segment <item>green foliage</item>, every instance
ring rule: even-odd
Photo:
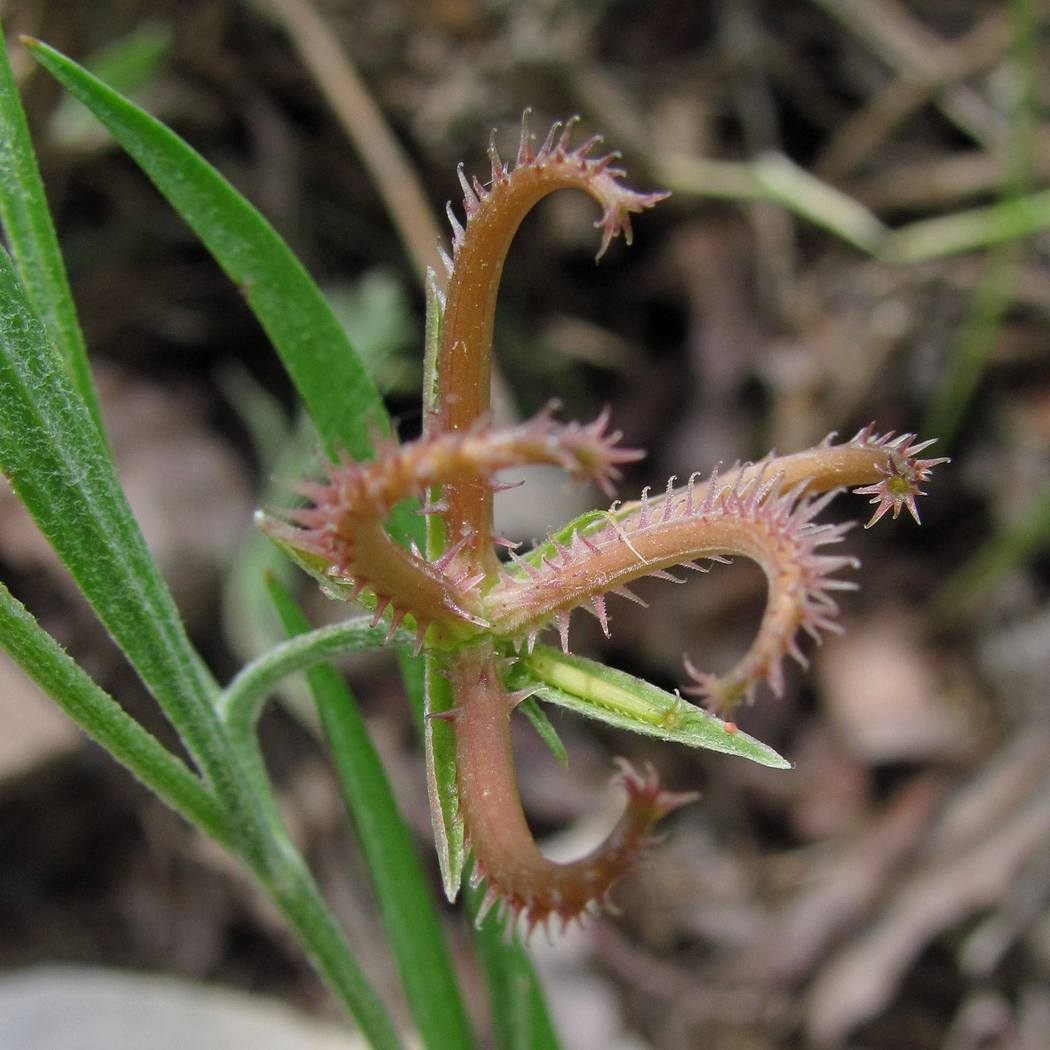
[[[494,912],[489,912],[475,932],[475,941],[484,970],[492,1010],[494,1032],[501,1050],[558,1050],[559,1044],[547,1011],[542,991],[518,935],[511,930],[509,938],[505,922]],[[484,895],[482,886],[468,891],[468,906],[471,913],[476,915]]]
[[[174,725],[183,735],[194,759],[242,827],[250,827],[257,818],[254,805],[235,784],[235,773],[212,706],[215,686],[186,637],[175,605],[132,515],[100,433],[40,321],[33,312],[8,256],[0,251],[0,468],[102,621]]]
[[[5,42],[0,32],[0,218],[22,282],[35,311],[43,320],[70,373],[77,391],[88,406],[96,424],[100,426],[100,417],[91,379],[86,351],[28,130],[9,62]]]
[[[400,970],[408,1003],[426,1046],[469,1048],[473,1042],[440,928],[418,858],[358,706],[340,675],[330,666],[317,665],[306,673],[350,816],[366,860],[378,904]],[[269,582],[270,595],[286,632],[301,636],[309,625],[288,591],[272,578]]]
[[[359,459],[371,454],[370,429],[387,427],[387,417],[379,393],[351,346],[343,328],[320,291],[271,225],[210,165],[172,131],[48,45],[33,40],[27,45],[41,64],[76,98],[80,100],[105,126],[203,242],[233,282],[243,291],[246,301],[267,332],[302,397],[328,456],[344,451]]]
[[[230,848],[232,837],[225,812],[198,777],[131,718],[39,625],[29,612],[0,583],[0,638],[4,649],[33,680],[90,736],[171,807],[221,844]]]
[[[444,674],[441,658],[437,653],[425,656],[425,744],[429,801],[443,886],[448,901],[454,901],[460,889],[466,858],[464,831],[460,815],[455,753],[455,737],[451,722],[437,717],[453,708],[451,688]]]
[[[613,726],[666,741],[743,757],[762,765],[783,769],[791,765],[769,746],[734,728],[727,729],[727,722],[685,701],[680,695],[670,693],[624,672],[582,657],[566,654],[546,646],[536,646],[533,653],[520,662],[529,684],[535,686],[538,698]]]
[[[159,22],[147,22],[84,59],[83,64],[92,74],[123,95],[137,98],[140,102],[150,98],[170,52],[173,34],[169,25]],[[82,151],[111,145],[112,139],[84,107],[73,98],[67,95],[62,97],[52,116],[49,129],[51,137],[65,148]]]

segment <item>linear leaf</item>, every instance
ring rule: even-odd
[[[343,329],[314,282],[268,221],[217,171],[175,133],[61,53],[38,40],[25,41],[37,60],[99,119],[197,235],[230,278],[243,290],[248,304],[271,339],[310,413],[329,458],[344,451],[358,459],[371,454],[370,429],[387,427],[387,417],[381,398],[350,344]]]
[[[389,418],[380,395],[328,301],[273,226],[206,160],[170,129],[58,51],[41,42],[23,38],[33,55],[69,92],[91,110],[199,238],[225,272],[243,292],[247,304],[268,335],[316,427],[325,454],[332,461],[345,452],[355,459],[366,459],[373,453],[372,434],[390,430]],[[423,542],[423,527],[410,501],[395,507],[390,523],[393,534],[402,541]]]
[[[437,852],[444,890],[449,901],[455,900],[460,888],[465,860],[464,828],[459,812],[454,730],[450,722],[436,716],[451,709],[453,703],[450,684],[442,672],[441,657],[437,654],[426,654],[425,659],[425,710],[424,739],[429,802]]]
[[[518,708],[525,716],[556,759],[563,767],[568,767],[568,754],[556,730],[541,707],[530,697],[522,702]]]
[[[498,1050],[558,1050],[559,1045],[537,975],[516,931],[507,929],[508,918],[500,919],[495,910],[490,910],[479,927],[475,927],[475,942],[485,975],[493,1021],[493,1032]],[[476,914],[484,898],[485,890],[483,884],[468,891],[468,902],[471,913]]]
[[[536,697],[613,726],[668,741],[739,756],[773,768],[790,769],[790,764],[772,748],[741,731],[727,729],[724,721],[673,694],[626,673],[578,656],[568,655],[545,646],[539,646],[519,664],[530,680],[525,684],[536,686]]]
[[[88,405],[96,424],[101,426],[98,406],[87,358],[87,354],[25,118],[8,59],[5,42],[0,31],[0,218],[22,282],[35,311],[42,318],[72,377],[76,389]]]
[[[72,720],[172,808],[220,843],[230,846],[230,835],[226,820],[217,802],[197,776],[124,711],[62,648],[0,582],[0,645],[31,679],[40,686]]]
[[[170,54],[173,38],[171,25],[154,21],[145,23],[84,58],[84,66],[122,95],[148,98],[158,81],[158,76]],[[111,145],[111,139],[97,121],[71,97],[64,96],[55,109],[50,121],[50,134],[53,140],[64,148],[82,153]]]
[[[353,820],[370,873],[379,908],[399,966],[407,1000],[425,1045],[433,1050],[455,1047],[469,1048],[473,1041],[437,916],[409,832],[399,812],[385,772],[370,739],[359,707],[340,675],[330,666],[317,665],[306,672],[348,809]],[[272,577],[269,582],[270,594],[286,631],[291,635],[304,634],[310,626],[289,593]]]
[[[454,731],[450,722],[434,717],[450,709],[453,704],[450,685],[444,676],[439,656],[427,653],[424,657],[423,695],[424,703],[423,737],[425,752],[429,807],[444,890],[449,901],[455,901],[460,888],[465,861],[464,829],[459,813]],[[426,281],[426,322],[423,379],[423,400],[424,418],[430,418],[436,409],[437,390],[437,370],[444,303],[431,270]],[[433,559],[443,552],[445,543],[444,528],[440,515],[428,515],[426,519],[426,557]],[[436,489],[429,494],[433,502],[440,497]]]
[[[878,257],[884,262],[894,265],[915,264],[1005,243],[1035,234],[1050,227],[1050,190],[1041,190],[1026,195],[984,206],[913,222],[890,233],[883,242]]]
[[[242,788],[211,701],[218,690],[189,642],[172,599],[129,508],[101,436],[40,320],[34,313],[7,253],[0,249],[0,468],[102,621],[164,710],[224,805],[246,848],[258,846],[259,811]]]
[[[859,249],[872,253],[876,251],[887,233],[886,228],[873,213],[858,201],[799,167],[783,153],[769,152],[760,156],[752,165],[753,174],[758,183],[774,201],[818,226],[828,230]]]

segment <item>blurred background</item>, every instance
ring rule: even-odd
[[[507,264],[497,325],[501,415],[523,417],[558,395],[566,417],[591,418],[607,403],[628,444],[651,453],[625,477],[622,494],[776,448],[786,453],[868,424],[942,439],[921,528],[905,519],[848,537],[862,589],[844,600],[845,635],[812,652],[812,674],[791,673],[783,700],[764,695],[737,720],[796,764],[791,773],[624,736],[553,710],[572,762],[563,771],[527,727],[516,740],[522,793],[536,832],[572,852],[599,838],[619,803],[606,789],[613,754],[653,760],[672,789],[700,789],[703,801],[675,815],[666,840],[616,892],[624,913],[535,951],[567,1047],[742,1050],[789,1047],[978,1050],[1046,1047],[1050,1021],[1050,239],[1047,54],[1050,8],[1033,0],[727,0],[627,2],[460,0],[97,0],[89,5],[23,1],[0,4],[124,483],[196,640],[222,680],[277,636],[259,589],[262,570],[279,564],[251,528],[252,509],[287,499],[281,484],[316,461],[286,378],[239,294],[141,174],[16,44],[28,32],[73,55],[175,127],[268,216],[334,301],[408,438],[420,430],[422,267],[432,261],[444,201],[457,195],[456,162],[484,176],[489,130],[513,157],[522,108],[532,106],[535,130],[574,113],[622,153],[632,187],[673,192],[595,267],[594,206],[578,194],[549,197],[524,223]],[[248,880],[78,733],[6,663],[0,665],[0,972],[62,962],[168,974],[266,994],[319,1015],[335,1016],[319,982]],[[763,577],[741,564],[678,588],[648,580],[649,609],[613,604],[611,641],[577,617],[572,648],[673,688],[685,653],[716,670],[743,652],[763,610]],[[292,826],[380,988],[396,1004],[396,980],[338,793],[292,682],[262,729]],[[162,720],[8,491],[0,494],[0,560],[5,578],[51,633],[136,716],[169,741]],[[420,752],[391,658],[355,662],[348,669],[439,894]],[[501,531],[527,542],[601,499],[541,474],[500,500]],[[449,908],[446,918],[464,983],[484,1025],[484,998],[463,916]],[[864,520],[864,500],[845,496],[832,512]],[[314,593],[315,622],[347,611]]]

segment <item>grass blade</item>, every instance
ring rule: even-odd
[[[933,218],[915,221],[892,232],[885,239],[879,253],[881,261],[894,265],[915,264],[1005,243],[1035,234],[1050,227],[1050,190],[1042,190],[1021,197]]]
[[[18,272],[35,312],[41,317],[71,376],[76,390],[86,403],[97,426],[101,427],[99,409],[88,363],[87,354],[24,114],[10,66],[3,36],[0,31],[0,155],[0,216]]]
[[[26,45],[40,63],[99,119],[202,241],[226,273],[244,292],[247,303],[270,337],[304,402],[330,458],[344,450],[357,459],[371,454],[370,430],[389,426],[381,399],[330,307],[306,271],[267,220],[206,161],[171,130],[58,51],[41,42],[26,39]]]
[[[1004,320],[1014,297],[1016,286],[1023,270],[1024,248],[1019,242],[1008,242],[992,249],[988,254],[985,275],[975,291],[962,326],[928,410],[925,425],[938,435],[944,447],[950,447],[962,426],[992,355]],[[1039,88],[1040,54],[1039,38],[1040,6],[1036,0],[1014,0],[1010,5],[1012,44],[1011,66],[1017,85],[1005,161],[1006,171],[1002,193],[1004,204],[1013,203],[1027,192],[1032,181]]]
[[[817,226],[831,232],[859,249],[870,253],[876,251],[886,233],[886,229],[874,214],[860,203],[836,188],[818,179],[797,165],[782,153],[771,152],[762,155],[753,164],[754,176],[772,200]]]
[[[506,924],[493,910],[487,914],[480,927],[475,929],[475,942],[485,975],[489,996],[495,1045],[500,1050],[558,1050],[559,1043],[550,1018],[543,993],[531,962],[516,932],[507,937]],[[467,891],[470,912],[475,915],[484,897],[485,889],[483,885]]]
[[[0,468],[102,621],[162,707],[228,811],[231,825],[239,830],[247,856],[255,856],[261,842],[259,809],[238,781],[237,770],[211,702],[218,690],[187,638],[175,605],[127,504],[102,437],[40,321],[33,312],[7,252],[0,250]]]
[[[197,776],[124,711],[62,648],[36,621],[24,606],[13,597],[4,585],[0,583],[0,645],[31,679],[38,684],[73,721],[173,809],[221,844],[229,846],[231,838],[225,817],[216,801]]]
[[[160,73],[170,55],[173,39],[172,27],[162,22],[153,21],[145,23],[84,58],[85,67],[121,94],[146,98],[155,95]],[[50,136],[64,148],[82,153],[111,146],[111,141],[105,131],[82,106],[69,96],[63,96],[50,121]]]
[[[985,273],[974,291],[939,383],[932,397],[922,426],[923,432],[937,434],[940,448],[949,450],[956,441],[992,356],[1003,321],[1013,300],[1018,279],[1022,271],[1023,247],[1019,242],[1009,242],[991,249],[985,262]]]
[[[339,674],[331,666],[315,666],[306,672],[345,799],[365,856],[382,916],[404,984],[407,1001],[425,1045],[433,1050],[467,1047],[474,1045],[434,906],[409,833],[401,817],[381,763],[370,740],[360,710]],[[291,635],[303,634],[310,626],[288,592],[275,580],[270,581],[269,592],[286,631]]]

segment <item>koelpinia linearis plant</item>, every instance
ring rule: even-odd
[[[498,901],[533,928],[556,916],[566,923],[607,904],[610,888],[650,840],[653,824],[695,795],[662,791],[655,770],[639,773],[621,758],[618,779],[628,795],[625,814],[601,846],[573,863],[555,863],[542,855],[528,828],[517,791],[509,735],[510,715],[525,696],[509,685],[517,662],[529,659],[539,633],[554,626],[567,653],[570,613],[579,606],[591,610],[608,636],[607,595],[640,601],[628,585],[644,575],[683,582],[669,571],[675,566],[706,572],[709,564],[739,555],[756,561],[769,581],[766,609],[753,643],[734,667],[718,675],[687,662],[684,692],[726,717],[764,681],[780,695],[785,655],[807,666],[797,635],[840,631],[834,592],[856,586],[838,575],[857,561],[823,551],[841,541],[851,524],[819,524],[818,515],[845,486],[870,497],[875,509],[869,525],[904,508],[919,522],[916,500],[937,459],[918,458],[930,442],[865,429],[840,444],[831,435],[815,448],[677,482],[672,476],[662,492],[580,518],[524,555],[493,532],[493,494],[500,488],[499,471],[528,464],[554,464],[610,493],[622,467],[643,454],[620,446],[605,411],[591,424],[557,422],[550,409],[516,428],[496,428],[488,415],[493,321],[502,268],[518,224],[540,199],[562,187],[583,190],[601,206],[599,259],[618,233],[631,242],[630,219],[666,196],[625,188],[615,154],[591,157],[601,137],[571,146],[572,122],[555,124],[537,149],[525,117],[515,162],[505,164],[491,141],[489,182],[468,178],[459,166],[465,223],[448,207],[453,236],[445,291],[432,276],[431,353],[425,376],[423,437],[410,443],[382,442],[373,461],[331,463],[324,479],[299,486],[310,503],[266,524],[276,539],[321,572],[328,585],[371,605],[376,626],[388,615],[391,635],[402,625],[415,631],[417,651],[427,649],[451,684],[453,707],[439,714],[454,724],[459,812],[474,859],[474,879],[488,881],[483,911]],[[427,551],[400,546],[386,529],[394,505],[415,495],[429,524]]]

